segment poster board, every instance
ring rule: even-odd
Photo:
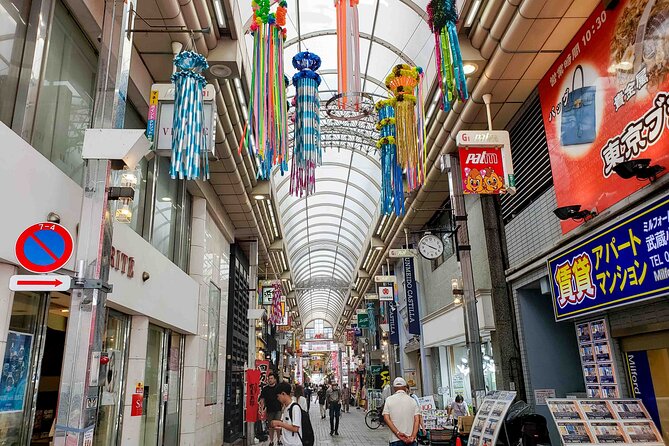
[[[607,321],[604,317],[596,320],[575,324],[587,397],[592,398],[620,398],[619,381],[615,363],[615,357],[610,339]]]
[[[633,444],[641,446],[659,446],[664,444],[657,428],[640,399],[547,399],[548,407],[552,417],[556,424],[563,445],[577,444],[585,445],[608,444],[612,443],[623,444]]]
[[[0,369],[0,412],[18,412],[23,411],[24,407],[27,386],[30,379],[30,367],[33,342],[33,335],[31,334],[8,330],[7,340],[2,369]]]
[[[495,391],[487,395],[480,406],[473,423],[468,443],[468,446],[488,446],[495,445],[505,418],[509,408],[516,396],[516,391]]]

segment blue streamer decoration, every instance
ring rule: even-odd
[[[299,70],[293,77],[293,83],[296,88],[296,94],[294,101],[296,111],[294,129],[294,141],[291,174],[290,193],[299,197],[312,195],[315,191],[315,168],[322,164],[322,153],[320,143],[320,100],[318,89],[322,79],[315,71],[321,66],[321,57],[309,52],[300,52],[292,58],[292,65]]]
[[[208,68],[208,64],[203,55],[189,51],[178,53],[173,62],[179,70],[170,77],[175,86],[175,96],[173,120],[172,149],[170,172],[171,178],[192,180],[209,178],[209,169],[205,127],[203,92],[206,85],[206,79],[199,73]]]
[[[377,126],[381,138],[379,140],[377,144],[381,152],[382,185],[381,196],[381,213],[388,216],[394,212],[397,216],[403,215],[405,211],[404,204],[404,188],[402,168],[398,162],[397,155],[397,147],[395,143],[396,134],[395,111],[392,100],[385,100],[377,103],[378,114],[379,120]]]

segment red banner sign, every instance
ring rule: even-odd
[[[263,360],[256,360],[255,363],[256,369],[260,371],[260,384],[261,388],[267,385],[268,381],[267,379],[270,372],[269,367],[269,361]]]
[[[143,413],[143,394],[138,394],[136,393],[132,395],[131,416],[141,416]]]
[[[612,10],[606,10],[599,4],[565,49],[539,84],[539,93],[558,206],[579,205],[584,209],[601,212],[649,183],[633,179],[623,179],[612,170],[619,163],[636,159],[650,159],[652,163],[669,167],[669,138],[664,132],[669,114],[669,67],[666,63],[664,49],[669,39],[666,28],[654,24],[664,23],[666,11],[651,0],[623,0]],[[561,222],[563,233],[572,230],[578,223],[569,220]]]
[[[259,400],[260,392],[260,386],[261,372],[257,369],[248,369],[246,372],[246,422],[256,422],[258,419]]]
[[[463,189],[465,194],[500,194],[504,188],[504,169],[503,164],[502,151],[500,147],[460,147],[459,153],[463,183]]]

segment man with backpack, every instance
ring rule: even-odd
[[[341,392],[338,386],[338,382],[333,382],[331,388],[327,390],[326,397],[327,405],[328,403],[331,430],[330,431],[330,435],[339,435],[338,431],[340,415],[341,411]]]
[[[276,386],[277,396],[284,409],[280,420],[275,420],[271,422],[271,427],[277,430],[281,430],[284,446],[314,446],[314,434],[309,417],[308,412],[304,411],[299,405],[292,400],[291,393],[291,387],[289,383],[283,382]]]

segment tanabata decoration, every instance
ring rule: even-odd
[[[456,24],[458,18],[454,0],[431,0],[427,7],[429,25],[435,37],[436,55],[436,62],[438,69],[438,76],[439,84],[442,94],[442,108],[445,112],[450,110],[452,101],[456,99],[463,101],[468,100],[468,95],[462,57],[459,43]]]
[[[396,124],[394,104],[395,100],[393,98],[385,100],[379,101],[376,105],[379,120],[376,127],[379,132],[380,138],[377,143],[377,147],[380,151],[382,175],[381,176],[382,183],[381,198],[381,211],[383,215],[390,215],[394,211],[397,216],[404,214],[404,193],[402,173],[402,168],[397,161],[396,130]]]
[[[337,32],[337,45],[338,51],[337,55],[338,65],[338,92],[343,95],[339,102],[341,107],[346,108],[351,106],[355,108],[358,104],[355,99],[348,96],[351,93],[361,93],[360,46],[360,42],[358,4],[360,0],[335,0],[335,5],[337,12],[336,30]]]
[[[273,296],[270,316],[269,321],[274,325],[281,323],[282,319],[282,310],[281,306],[282,304],[281,299],[282,295],[281,282],[279,281],[275,281],[272,285],[273,289]]]
[[[294,141],[291,173],[290,193],[299,197],[311,195],[315,190],[315,173],[316,167],[322,164],[322,153],[320,145],[320,100],[318,89],[322,78],[315,72],[321,65],[321,57],[309,52],[300,52],[292,58],[293,67],[299,70],[293,77],[293,84],[296,88],[295,107]]]
[[[392,93],[395,112],[396,130],[397,162],[403,170],[406,169],[408,192],[413,191],[422,185],[425,179],[425,125],[423,89],[423,70],[419,67],[411,67],[405,64],[395,65],[385,80],[386,86]]]
[[[287,117],[287,102],[283,60],[287,4],[285,0],[281,1],[275,13],[270,12],[270,0],[252,0],[254,15],[250,30],[253,36],[252,81],[248,120],[245,138],[245,142],[251,156],[258,158],[259,163],[258,178],[269,179],[272,167],[279,165],[282,174],[287,171],[287,140],[288,136]]]
[[[369,331],[371,336],[374,337],[374,336],[376,332],[376,314],[375,307],[374,303],[367,303],[366,308],[369,320]]]
[[[209,67],[204,55],[189,51],[179,52],[173,62],[177,69],[170,79],[175,85],[175,97],[173,118],[172,149],[170,171],[170,177],[189,180],[209,178],[209,170],[206,140],[203,98],[203,90],[206,85],[206,81],[201,72]]]

